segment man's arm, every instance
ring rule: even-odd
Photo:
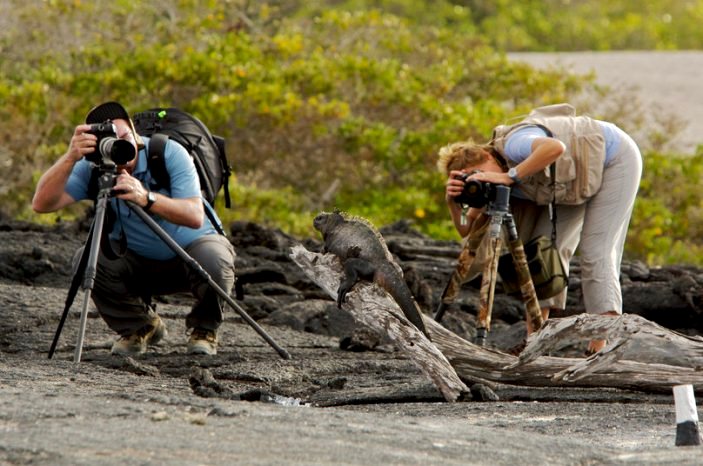
[[[183,147],[170,140],[165,147],[165,161],[170,180],[170,195],[154,192],[155,201],[148,211],[171,223],[192,228],[200,228],[205,220],[205,216],[198,175],[190,156]],[[133,202],[142,207],[146,207],[148,190],[137,180],[122,170],[116,181],[115,190],[125,191],[115,197]]]
[[[155,197],[155,201],[149,209],[149,213],[155,214],[171,223],[192,228],[200,228],[204,220],[204,209],[201,197],[177,198],[172,198],[162,194],[154,192]],[[141,183],[140,181],[123,171],[119,174],[114,187],[115,190],[122,193],[115,196],[120,199],[131,201],[143,208],[147,205],[147,198],[148,192]]]
[[[90,125],[78,125],[75,130],[70,143],[68,151],[57,160],[41,177],[37,185],[32,202],[32,207],[35,212],[41,213],[54,212],[76,201],[65,191],[65,187],[74,166],[85,155],[95,151],[97,136],[85,132],[90,129]]]
[[[177,224],[196,229],[202,226],[204,219],[204,211],[203,202],[200,197],[194,198],[187,198],[175,199],[156,193],[156,200],[149,211],[172,223]],[[145,202],[142,206],[147,205]],[[144,198],[146,200],[146,193]]]

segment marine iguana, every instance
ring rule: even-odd
[[[322,235],[324,242],[324,251],[334,254],[342,261],[345,273],[338,290],[337,305],[340,307],[348,291],[361,279],[372,281],[388,292],[394,299],[410,322],[429,338],[420,310],[403,278],[402,269],[394,260],[381,234],[366,220],[337,212],[330,213],[322,212],[315,217],[313,225]]]

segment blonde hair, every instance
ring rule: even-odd
[[[504,162],[501,157],[497,157],[494,148],[489,144],[478,144],[468,139],[468,141],[458,142],[447,145],[441,148],[438,153],[437,168],[440,172],[448,176],[451,170],[460,170],[470,166],[477,165],[485,161],[490,157],[495,158],[499,165],[503,166]]]

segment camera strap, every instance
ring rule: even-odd
[[[556,173],[555,163],[552,163],[550,167],[550,175],[552,179],[552,186],[553,196],[552,201],[549,205],[549,214],[552,224],[552,230],[551,237],[552,243],[556,245],[557,231],[556,227],[557,221],[556,205],[555,201],[556,193]]]
[[[116,251],[113,243],[116,243],[110,239],[110,234],[113,229],[115,224],[118,220],[119,215],[111,208],[106,209],[106,219],[100,245],[102,252],[108,259],[115,260],[125,255],[127,248],[127,244],[126,235],[121,221],[119,221],[120,227],[118,246],[118,250]],[[118,213],[120,208],[120,200],[116,201]]]
[[[468,223],[466,217],[470,208],[470,206],[466,204],[462,204],[461,209],[460,225],[465,227]]]
[[[553,244],[556,245],[557,233],[556,227],[557,221],[556,214],[556,162],[553,162],[550,166],[550,173],[552,188],[552,200],[549,206],[549,214],[552,225],[551,239]],[[553,132],[545,126],[541,124],[535,123],[534,126],[538,127],[544,131],[549,138],[554,138]]]

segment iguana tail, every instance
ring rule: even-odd
[[[375,281],[391,295],[399,306],[407,319],[429,339],[431,339],[424,324],[422,313],[404,279],[393,270],[392,272],[384,267],[385,270],[377,270],[376,274]]]

